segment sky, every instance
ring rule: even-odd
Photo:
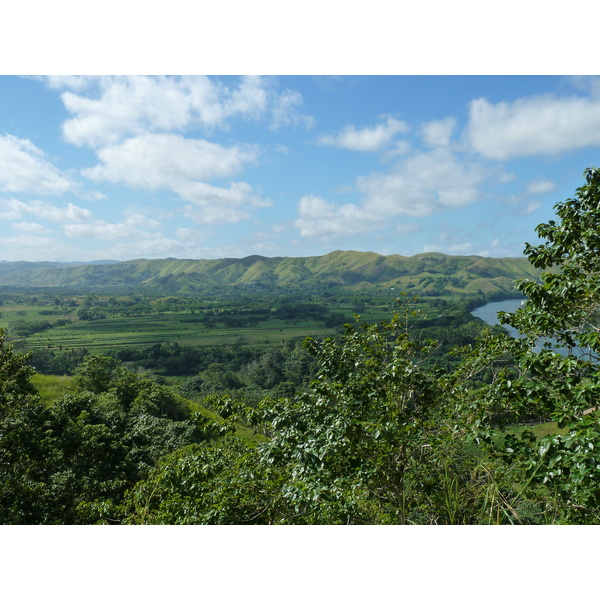
[[[554,203],[572,196],[586,167],[600,166],[600,78],[587,76],[419,75],[269,75],[29,76],[0,75],[0,260],[57,261],[127,260],[138,258],[207,258],[261,256],[315,256],[341,249],[410,256],[432,251],[455,255],[522,256],[525,241],[536,242],[535,226],[552,218]]]

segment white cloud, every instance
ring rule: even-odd
[[[11,237],[2,239],[2,243],[9,246],[13,246],[21,248],[50,248],[54,240],[52,238],[35,236],[21,235],[22,236]]]
[[[141,239],[126,243],[118,243],[102,251],[104,257],[116,260],[129,260],[133,258],[163,258],[171,256],[180,256],[182,251],[185,247],[180,241],[168,238],[160,237]]]
[[[334,204],[316,196],[306,196],[300,199],[298,210],[299,218],[295,222],[295,226],[300,230],[300,234],[307,237],[318,236],[334,236],[360,233],[377,228],[381,224],[378,215],[368,213],[361,207],[355,204],[348,204],[340,206]]]
[[[81,199],[93,202],[97,201],[106,200],[107,196],[103,193],[98,191],[87,191],[89,192],[84,192],[77,194]]]
[[[273,105],[273,111],[271,129],[278,129],[285,127],[303,125],[308,129],[312,128],[317,124],[314,118],[301,112],[301,108],[303,104],[303,99],[300,93],[296,91],[286,90],[275,99]]]
[[[464,254],[473,252],[473,247],[471,243],[467,242],[452,244],[447,251],[451,254],[460,254],[464,255]]]
[[[600,145],[600,100],[581,97],[558,98],[552,95],[544,95],[518,99],[512,103],[503,102],[492,105],[485,97],[471,102],[467,138],[470,145],[474,150],[491,159],[506,160],[520,156],[529,156],[538,154],[553,155],[583,147]]]
[[[454,131],[456,124],[456,118],[449,117],[442,120],[432,121],[422,124],[421,129],[421,133],[424,141],[427,146],[434,147],[442,146],[443,147],[449,146],[451,137]]]
[[[182,198],[189,201],[198,206],[225,205],[235,207],[249,204],[254,206],[261,207],[270,206],[270,201],[263,199],[252,193],[252,187],[248,184],[244,182],[232,182],[228,189],[215,186],[200,182],[188,182],[179,185],[175,188]]]
[[[202,180],[229,177],[239,172],[245,164],[256,162],[258,155],[258,149],[252,146],[233,146],[229,148],[203,140],[186,138],[172,134],[145,134],[131,138],[120,144],[102,148],[97,152],[102,164],[82,171],[83,175],[95,181],[123,182],[132,187],[152,190],[173,188],[181,185],[190,180]]]
[[[396,134],[408,131],[408,126],[403,122],[390,117],[386,121],[375,126],[358,129],[351,125],[344,127],[336,136],[328,135],[321,135],[317,141],[320,145],[330,145],[351,150],[360,151],[377,151],[381,150],[388,145]]]
[[[228,188],[223,188],[199,182],[187,182],[175,187],[175,191],[185,200],[191,203],[184,208],[185,216],[200,224],[213,224],[237,222],[248,217],[247,208],[260,208],[270,206],[271,202],[253,193],[252,187],[244,182],[231,182]]]
[[[109,223],[102,221],[96,221],[92,223],[76,224],[69,224],[64,226],[65,234],[70,237],[81,237],[112,241],[136,238],[142,238],[152,236],[149,232],[132,227],[124,223]]]
[[[185,216],[203,224],[230,223],[239,221],[248,217],[247,209],[270,206],[271,201],[261,198],[246,182],[229,182],[228,187],[221,187],[208,184],[205,180],[224,178],[237,174],[246,164],[256,162],[259,150],[252,146],[235,146],[227,148],[204,140],[189,139],[173,134],[146,134],[128,140],[118,145],[102,148],[97,152],[103,163],[82,172],[85,176],[97,181],[104,180],[123,182],[132,187],[152,190],[168,189],[178,194],[181,199],[189,204],[184,209]]]
[[[46,81],[50,88],[59,90],[64,88],[80,91],[90,87],[95,82],[98,80],[98,76],[64,75],[50,75],[39,78]]]
[[[357,178],[356,187],[362,195],[360,203],[339,206],[315,196],[306,196],[300,200],[298,210],[300,218],[294,222],[302,236],[337,235],[366,232],[385,227],[392,218],[400,216],[425,217],[444,210],[462,208],[480,199],[479,186],[489,174],[477,164],[463,162],[447,149],[439,148],[429,152],[414,155],[400,162],[388,173],[376,173]]]
[[[100,220],[84,223],[64,224],[64,231],[68,237],[82,237],[113,241],[118,240],[127,240],[140,239],[152,237],[157,238],[161,236],[151,231],[161,228],[161,223],[157,221],[150,219],[143,214],[128,208],[126,217],[122,223],[110,223]]]
[[[24,234],[12,237],[5,237],[0,240],[0,247],[3,259],[15,261],[25,260],[36,261],[42,260],[47,261],[59,261],[72,260],[75,254],[75,250],[64,245],[60,241],[55,238],[47,236],[40,236]]]
[[[76,189],[76,183],[63,174],[46,159],[44,153],[30,141],[7,134],[0,136],[0,189],[14,193],[34,193],[47,195],[51,194],[60,195]]]
[[[468,242],[461,242],[445,245],[427,244],[423,246],[423,252],[438,252],[451,255],[459,255],[474,254],[473,249],[473,245]]]
[[[50,221],[56,223],[80,223],[93,219],[93,214],[87,209],[79,207],[70,203],[65,206],[61,207],[39,200],[35,200],[28,202],[23,202],[15,199],[7,200],[0,199],[0,209],[5,209],[0,213],[0,217],[9,220],[16,220],[22,218],[23,215],[32,215],[38,218]]]
[[[530,181],[527,186],[527,193],[532,194],[538,194],[547,193],[555,190],[557,185],[553,182],[546,180]]]
[[[522,215],[527,215],[531,214],[540,208],[541,208],[542,204],[539,200],[535,200],[537,201],[532,201],[528,203],[528,204],[521,212]]]
[[[315,120],[299,112],[303,100],[299,93],[286,90],[279,92],[275,80],[268,77],[246,76],[229,86],[217,79],[201,76],[118,76],[77,79],[56,77],[48,78],[48,84],[55,88],[71,88],[61,95],[65,107],[75,116],[63,123],[63,133],[66,140],[78,146],[98,147],[117,144],[126,137],[152,132],[182,131],[194,126],[226,127],[231,118],[257,119],[272,113],[273,127],[295,125],[301,121],[309,127]]]
[[[409,153],[411,146],[409,142],[405,140],[401,140],[394,142],[390,149],[386,151],[384,157],[388,160],[400,155],[404,155]]]
[[[565,80],[577,89],[590,94],[593,96],[600,97],[600,76],[576,76],[569,76],[565,77]]]
[[[75,117],[63,123],[63,134],[68,141],[78,146],[87,145],[93,147],[117,143],[126,135],[136,135],[149,131],[163,131],[187,127],[194,121],[207,125],[216,125],[224,119],[225,109],[219,102],[220,93],[219,86],[213,83],[206,77],[188,78],[142,77],[103,77],[96,80],[100,93],[96,98],[65,91],[61,97],[65,106]],[[237,102],[231,102],[232,109]]]
[[[473,163],[462,162],[452,153],[446,149],[439,148],[429,152],[414,155],[401,162],[389,173],[376,173],[357,179],[357,188],[363,193],[363,205],[368,212],[374,212],[385,217],[404,215],[419,217],[427,216],[444,209],[460,208],[478,200],[480,196],[478,188],[487,175],[481,167]]]
[[[49,233],[49,230],[45,228],[41,225],[36,223],[26,222],[16,222],[11,224],[12,228],[21,231],[28,233]]]

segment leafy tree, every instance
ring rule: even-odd
[[[465,453],[460,427],[452,425],[453,409],[440,392],[438,378],[419,367],[431,347],[412,341],[408,324],[413,312],[410,307],[384,324],[349,326],[340,340],[306,341],[319,370],[310,390],[294,398],[264,399],[256,409],[230,397],[212,397],[210,406],[226,421],[220,432],[230,432],[216,440],[175,452],[129,494],[127,504],[132,523],[275,523],[302,524],[473,522],[477,514],[477,501],[472,499],[480,482],[471,476],[475,458]],[[245,443],[234,435],[236,423],[256,428],[267,437],[261,444]]]
[[[13,346],[6,341],[6,335],[4,330],[0,328],[0,398],[2,398],[2,406],[6,406],[9,401],[15,401],[19,398],[37,394],[34,386],[30,383],[30,379],[34,372],[33,368],[26,364],[31,357],[31,353],[19,355],[14,352]]]
[[[409,320],[416,314],[407,305],[402,314],[395,314],[389,322],[378,325],[359,324],[357,328],[348,325],[341,340],[329,339],[319,342],[307,340],[308,349],[319,365],[317,377],[309,392],[291,400],[281,400],[263,408],[272,425],[271,440],[258,448],[263,463],[277,465],[286,472],[287,478],[282,488],[282,496],[295,510],[289,522],[304,523],[376,523],[451,522],[469,520],[468,515],[433,508],[439,498],[460,480],[463,488],[467,486],[470,478],[467,460],[460,464],[452,459],[461,443],[460,429],[450,427],[451,408],[440,393],[436,377],[419,366],[433,346],[414,342],[409,331]]]
[[[588,168],[584,173],[587,184],[577,189],[574,197],[554,206],[559,220],[540,225],[535,229],[543,242],[535,246],[527,244],[525,252],[533,266],[544,270],[539,281],[521,280],[516,287],[528,297],[526,303],[513,314],[501,314],[501,320],[517,329],[521,337],[516,339],[491,336],[466,358],[456,375],[467,382],[469,374],[488,372],[488,379],[462,394],[470,406],[474,433],[487,445],[488,451],[520,474],[519,492],[513,501],[533,498],[545,504],[545,512],[553,521],[571,523],[597,523],[600,519],[600,412],[595,411],[600,393],[600,374],[597,357],[600,350],[600,323],[598,311],[600,304],[600,170]],[[563,431],[537,439],[528,429],[519,437],[507,435],[500,444],[490,433],[501,417],[512,421],[532,416],[555,420]]]
[[[82,363],[75,369],[74,376],[76,380],[83,390],[89,391],[94,393],[107,392],[115,375],[115,371],[119,363],[116,359],[108,356],[98,355],[90,355],[85,357]]]
[[[106,379],[89,378],[97,392],[85,391],[78,395],[66,396],[47,407],[41,404],[35,389],[29,381],[34,369],[27,365],[28,355],[16,355],[0,331],[0,523],[23,524],[74,524],[102,522],[120,522],[122,515],[121,505],[126,491],[148,475],[152,467],[165,455],[187,444],[197,443],[206,437],[194,421],[188,419],[189,411],[171,390],[105,360],[88,361],[87,368],[93,363],[101,373],[104,368],[113,367]]]
[[[127,523],[140,524],[270,524],[277,522],[283,512],[280,484],[274,470],[262,464],[258,459],[255,447],[233,435],[228,435],[211,442],[186,446],[166,457],[147,480],[142,481],[128,494],[124,509],[128,512]]]
[[[44,455],[40,444],[40,431],[44,422],[44,410],[39,405],[37,392],[30,382],[30,378],[34,371],[27,363],[30,355],[19,355],[14,352],[12,345],[7,343],[4,330],[0,330],[0,523],[27,523],[30,515],[39,513],[40,508],[37,502],[40,486],[38,482],[39,462]]]

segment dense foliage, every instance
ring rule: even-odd
[[[496,329],[481,330],[468,319],[421,318],[415,298],[400,295],[400,306],[389,321],[375,324],[359,320],[338,336],[286,344],[259,351],[240,346],[231,356],[195,354],[196,375],[181,386],[186,400],[148,374],[132,371],[134,360],[123,363],[124,356],[82,355],[73,372],[79,391],[45,405],[30,382],[29,355],[19,355],[0,335],[0,522],[7,523],[256,524],[477,524],[598,523],[600,519],[600,411],[596,411],[600,386],[597,355],[600,350],[600,171],[589,168],[574,198],[556,205],[558,220],[537,227],[542,243],[525,247],[532,268],[545,270],[540,279],[522,279],[517,286],[527,299],[518,311],[501,317],[521,334],[514,338]],[[141,360],[171,360],[188,352],[172,345],[152,347]],[[535,423],[546,423],[544,434]]]
[[[0,342],[0,522],[17,524],[71,524],[95,522],[117,522],[120,518],[119,505],[126,491],[147,475],[161,457],[179,447],[206,439],[198,424],[190,414],[188,407],[169,389],[130,372],[102,357],[89,357],[78,371],[81,393],[64,397],[48,407],[41,405],[36,389],[28,382],[33,369],[25,364],[27,356],[17,356],[1,334]]]

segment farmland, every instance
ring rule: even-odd
[[[334,334],[344,322],[353,322],[355,312],[368,322],[376,322],[387,318],[394,307],[393,294],[374,301],[358,296],[354,298],[288,298],[281,296],[275,301],[267,297],[259,297],[205,301],[175,297],[146,299],[95,297],[86,296],[50,299],[26,295],[4,299],[1,309],[0,326],[8,331],[9,337],[20,350],[37,350],[41,348],[72,349],[84,348],[93,354],[130,347],[143,347],[161,343],[176,343],[181,346],[194,347],[211,347],[227,344],[241,344],[260,347],[309,336],[324,336]],[[430,304],[423,304],[424,315],[440,313]]]

